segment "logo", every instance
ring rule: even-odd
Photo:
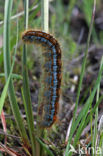
[[[69,153],[71,152],[76,153],[77,153],[77,152],[74,147],[70,144],[70,148]]]
[[[74,146],[70,144],[70,149],[68,153],[69,155],[72,151],[72,153],[81,155],[81,154],[85,155],[89,154],[90,156],[92,152],[93,156],[94,154],[99,155],[97,154],[102,155],[103,153],[103,149],[99,147],[93,148],[95,147],[91,147],[83,146],[81,148],[80,143],[76,149],[73,147]]]

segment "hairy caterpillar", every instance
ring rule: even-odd
[[[43,127],[49,127],[55,122],[57,118],[57,114],[58,110],[60,93],[61,79],[61,69],[62,65],[61,60],[61,51],[60,46],[56,39],[51,35],[47,33],[40,31],[30,30],[28,30],[24,32],[22,36],[22,40],[26,43],[35,44],[35,43],[42,44],[45,50],[42,52],[43,58],[44,56],[43,73],[42,75],[43,81],[41,85],[43,86],[42,89],[42,96],[40,102],[40,106],[39,110],[38,115],[42,116],[41,117],[40,125]]]

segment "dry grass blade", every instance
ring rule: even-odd
[[[5,153],[6,152],[7,153],[11,156],[22,156],[11,149],[7,147],[1,143],[0,142],[0,147],[1,149],[0,150],[4,152]]]

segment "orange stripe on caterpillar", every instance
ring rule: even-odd
[[[34,43],[42,44],[44,48],[45,46],[45,51],[43,54],[43,55],[45,59],[43,67],[43,84],[40,85],[44,87],[42,94],[39,111],[38,113],[41,117],[40,126],[45,128],[46,127],[51,127],[54,122],[56,121],[57,117],[58,110],[59,104],[60,91],[61,83],[61,69],[62,65],[61,60],[61,51],[60,46],[57,40],[51,35],[47,33],[41,31],[29,30],[25,32],[24,32],[22,36],[22,40],[26,43],[36,44]]]

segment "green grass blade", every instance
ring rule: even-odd
[[[98,78],[96,82],[93,90],[90,97],[88,99],[83,108],[83,111],[82,109],[77,118],[77,119],[74,124],[72,133],[74,133],[77,128],[77,127],[79,124],[81,120],[89,109],[89,107],[92,100],[93,102],[93,99],[95,95],[96,91],[98,87],[99,82],[100,83],[102,71],[103,70],[103,66],[99,73]],[[97,109],[95,107],[97,107],[97,105],[95,106],[94,107],[93,111],[92,109],[93,112],[91,113],[95,113],[94,112],[94,109],[95,109]]]
[[[92,9],[93,1],[95,0],[88,0],[90,1],[84,0],[83,3],[83,9],[82,7],[84,14],[85,18],[88,25],[89,28],[89,26],[91,21]],[[95,42],[96,44],[98,41],[98,37],[94,26],[92,33],[93,37],[93,39]]]
[[[3,90],[0,98],[0,116],[2,111],[2,110],[6,97],[7,93],[10,80],[12,71],[11,72],[8,78]]]
[[[18,79],[18,75],[14,74],[13,76],[12,74],[13,69],[15,60],[15,55],[13,61],[13,62],[9,76],[3,90],[0,98],[0,116],[2,111],[2,110],[5,100],[7,93],[9,84],[11,77],[14,77],[12,76],[17,77]],[[0,76],[5,76],[5,74],[0,74]],[[20,75],[19,78],[21,78]]]
[[[103,94],[99,99],[98,101],[92,109],[91,113],[93,113],[91,114],[95,113],[96,110],[99,105],[102,101],[103,99]],[[83,128],[83,130],[86,126],[90,121],[90,114],[89,114],[86,119],[84,124]]]
[[[91,102],[92,104],[97,88],[98,90],[98,86],[100,83],[102,75],[101,77],[103,69],[103,65],[99,73],[96,83],[92,92],[85,105],[81,111],[76,121],[75,121],[73,132],[74,134],[74,128],[76,130],[77,128],[77,132],[74,139],[73,147],[75,147],[77,142],[78,142],[79,139],[83,129],[83,127],[85,123],[89,108],[90,108]],[[79,125],[78,130],[77,127],[79,124],[79,123],[81,119],[80,127]],[[97,108],[98,104],[97,102],[95,109]],[[90,112],[93,114],[94,109]],[[89,118],[91,115],[90,113],[90,115]]]
[[[95,95],[96,91],[98,87],[98,83],[99,84],[101,80],[101,76],[103,68],[103,66],[98,76],[98,78],[95,84],[95,86],[91,94],[91,95],[88,99],[83,108],[79,114],[76,121],[75,122],[73,126],[73,132],[72,133],[76,132],[74,131],[78,129],[77,128],[79,124],[83,117],[84,120],[84,117],[88,112],[90,105],[91,101],[92,102]],[[101,100],[101,98],[98,104],[97,102],[96,104],[92,110],[92,114],[93,114],[99,104]]]
[[[4,43],[3,41],[4,45],[3,44],[4,48],[4,66],[6,81],[8,78],[10,73],[11,65],[10,47],[10,20],[12,7],[13,1],[11,0],[6,0],[5,3],[4,19]],[[24,144],[28,147],[29,147],[29,142],[24,126],[21,115],[19,109],[16,99],[14,89],[12,80],[10,79],[8,90],[8,93],[9,97],[12,110],[15,117],[16,122],[18,126],[19,131],[22,138]]]
[[[46,144],[43,143],[40,139],[36,138],[36,139],[45,150],[48,154],[50,156],[54,156],[54,155],[51,150],[50,151]]]
[[[11,78],[17,79],[21,79],[22,80],[23,79],[21,75],[16,74],[12,73],[11,76]],[[6,74],[2,73],[1,72],[0,77],[5,77],[5,75]]]
[[[97,129],[98,115],[98,109],[97,107],[95,114],[95,120],[94,129],[94,133],[92,139],[92,144],[96,152],[96,145],[97,141],[96,143],[97,133]],[[99,83],[97,91],[96,102],[98,102],[99,98],[100,89],[100,85]],[[100,68],[100,70],[103,64],[103,58],[102,56]],[[94,156],[95,156],[95,155],[94,154]]]
[[[68,142],[68,144],[66,148],[66,156],[68,156],[68,153],[69,149],[73,134],[73,129],[75,121],[76,114],[78,106],[79,101],[80,93],[81,88],[84,75],[86,63],[88,51],[90,40],[92,31],[94,18],[95,10],[95,3],[96,5],[95,0],[94,1],[93,11],[92,15],[91,22],[89,30],[88,38],[86,48],[85,54],[82,66],[80,78],[78,89],[77,94],[77,96],[75,108],[73,116],[73,120],[71,128],[70,135]]]
[[[29,83],[28,73],[27,66],[27,48],[25,44],[23,47],[23,55],[22,60],[23,76],[23,93],[22,91],[23,95],[24,103],[26,114],[28,126],[29,134],[31,142],[32,150],[32,152],[33,156],[35,156],[35,145],[34,130],[34,122],[33,117],[32,106],[30,94]],[[25,29],[29,28],[28,27],[28,3],[29,1],[27,0],[25,1],[24,2],[24,13],[25,17],[23,18],[25,18],[24,23],[25,21]]]
[[[20,12],[14,15],[10,18],[10,20],[14,20],[24,15],[24,11]],[[37,5],[34,4],[32,8],[29,9],[29,13],[30,12],[38,8],[39,7],[38,3]],[[4,25],[4,21],[0,21],[0,27],[3,23]],[[36,3],[35,1],[34,3]]]

